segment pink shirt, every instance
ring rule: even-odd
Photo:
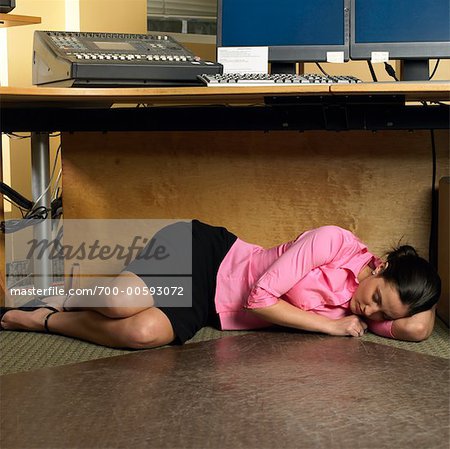
[[[247,309],[267,307],[276,303],[280,298],[303,310],[310,311],[336,320],[352,313],[349,308],[350,300],[359,283],[357,277],[362,268],[372,261],[375,266],[379,264],[379,260],[351,232],[336,226],[325,226],[302,233],[294,240],[269,249],[237,239],[220,265],[217,276],[215,303],[223,330],[255,329],[273,325],[261,319]],[[369,329],[380,335],[393,338],[392,331],[392,321],[378,322],[367,320]]]

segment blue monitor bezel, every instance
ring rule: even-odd
[[[350,58],[353,60],[371,60],[372,52],[389,52],[389,59],[413,60],[426,59],[450,58],[450,42],[445,41],[441,42],[397,42],[375,43],[359,43],[355,41],[356,21],[356,2],[359,0],[351,0],[351,10],[350,25],[351,29],[350,36]]]
[[[344,16],[344,44],[340,45],[303,45],[281,46],[268,46],[268,58],[269,62],[285,62],[289,63],[302,62],[327,62],[327,52],[344,52],[344,61],[348,61],[350,53],[350,0],[343,0]],[[218,0],[217,29],[217,36],[216,40],[217,48],[222,47],[222,14],[223,0]]]

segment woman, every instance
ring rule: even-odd
[[[368,329],[379,335],[408,341],[421,341],[430,335],[434,325],[435,307],[440,295],[440,280],[434,269],[409,246],[402,246],[389,253],[385,262],[373,255],[351,232],[335,226],[325,226],[305,232],[292,241],[269,249],[244,242],[224,228],[211,226],[194,220],[168,226],[155,235],[151,243],[156,239],[176,249],[181,241],[192,238],[192,307],[172,307],[164,305],[164,298],[146,295],[145,301],[138,293],[153,286],[154,278],[144,274],[151,274],[156,261],[137,257],[109,286],[117,292],[135,292],[134,296],[125,293],[94,298],[104,301],[100,306],[80,307],[81,297],[73,296],[65,299],[64,307],[54,307],[56,298],[47,298],[44,306],[32,311],[10,309],[3,313],[1,327],[7,330],[45,331],[78,338],[110,347],[150,348],[172,343],[183,344],[205,325],[218,324],[222,330],[267,328],[274,324],[337,336],[361,336]]]

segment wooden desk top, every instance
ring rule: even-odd
[[[396,82],[362,83],[351,85],[321,85],[301,86],[218,88],[209,87],[143,88],[71,88],[49,87],[0,87],[0,107],[79,107],[95,105],[99,107],[108,107],[112,104],[137,104],[141,103],[158,106],[185,105],[193,106],[198,105],[235,105],[264,104],[264,97],[277,96],[310,96],[333,95],[403,95],[407,101],[446,101],[450,100],[450,81],[430,82]]]
[[[0,13],[0,28],[4,28],[8,27],[26,25],[37,24],[41,23],[41,17],[28,16],[8,14]]]

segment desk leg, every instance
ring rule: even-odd
[[[33,201],[35,202],[39,199],[36,206],[44,206],[49,210],[51,206],[51,193],[50,188],[44,193],[50,181],[50,164],[49,137],[49,133],[43,133],[33,132],[31,137],[32,163],[32,189]],[[34,284],[36,288],[42,289],[50,287],[53,281],[53,272],[52,261],[49,257],[50,251],[50,247],[42,251],[35,251],[33,263],[34,271]],[[49,218],[34,227],[34,238],[39,242],[49,242],[52,240],[51,221],[51,214],[49,211]]]

